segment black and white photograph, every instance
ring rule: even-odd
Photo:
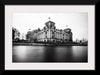
[[[16,62],[53,62],[87,62],[88,60],[87,56],[88,48],[88,16],[87,12],[82,12],[84,13],[19,13],[13,14],[13,19],[12,36],[12,44],[13,44],[12,48],[13,56],[12,56],[14,64]]]
[[[27,6],[23,5],[21,6],[19,5],[6,5],[5,8],[5,35],[6,48],[5,51],[5,59],[6,69],[23,69],[27,70],[40,69],[87,69],[94,69],[94,23],[94,6],[90,5],[84,6],[86,5],[74,5],[70,6],[66,5],[30,5],[32,6],[26,5]]]

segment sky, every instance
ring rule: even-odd
[[[84,13],[86,12],[82,13],[14,13],[13,16],[13,27],[17,29],[18,29],[18,30],[21,34],[25,33],[23,34],[27,34],[27,33],[29,30],[30,29],[32,30],[40,28],[41,29],[43,29],[44,25],[45,27],[45,22],[49,21],[48,17],[49,18],[50,16],[50,20],[56,23],[55,24],[55,25],[57,29],[63,29],[70,28],[72,30],[73,36],[73,40],[80,39],[78,40],[84,39],[82,38],[88,39],[88,13]]]

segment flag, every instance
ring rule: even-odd
[[[48,18],[49,20],[50,22],[50,17]]]
[[[68,25],[65,26],[68,27]]]

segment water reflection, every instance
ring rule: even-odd
[[[15,45],[13,53],[15,57],[13,57],[20,61],[24,61],[27,57],[27,47],[26,46],[22,46],[16,47]],[[18,59],[19,58],[21,59]]]
[[[47,46],[44,50],[44,61],[51,62],[55,61],[55,46]]]
[[[14,46],[13,51],[13,61],[18,62],[16,61],[21,62],[30,62],[43,61],[44,51],[44,47],[38,46],[40,47],[34,46],[35,47],[31,46]]]
[[[87,62],[87,46],[13,46],[13,62]]]
[[[72,59],[72,46],[69,46],[65,47],[67,46],[63,46],[61,47],[57,47],[56,50],[56,61],[63,62],[61,61],[65,62],[73,60]]]
[[[73,60],[74,61],[81,61],[79,62],[83,61],[87,61],[87,47],[81,46],[73,46],[72,49],[72,54],[73,58],[72,56]]]

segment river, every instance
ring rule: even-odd
[[[56,63],[59,62],[88,62],[88,46],[26,46],[16,45],[14,46],[13,47],[13,52],[12,50],[13,54],[13,62],[16,63],[22,63],[20,62],[24,63],[28,63],[41,62],[41,63],[44,62],[48,63],[53,62],[53,63],[56,62]]]

